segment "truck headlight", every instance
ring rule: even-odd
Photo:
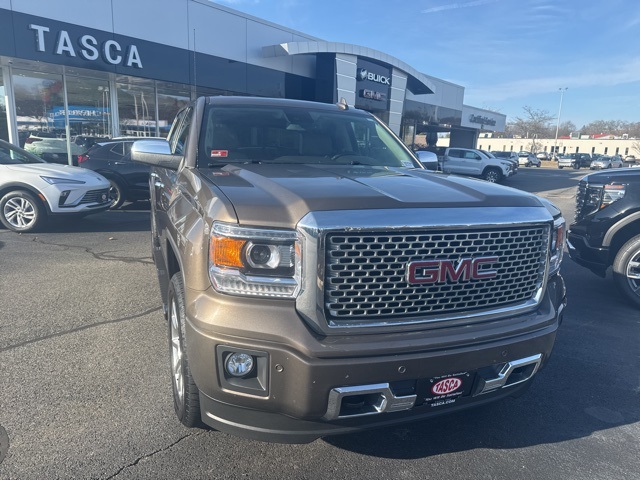
[[[551,238],[550,247],[549,263],[550,267],[550,275],[556,273],[560,268],[563,256],[564,250],[566,227],[566,221],[561,217],[554,221],[554,225]]]
[[[224,293],[239,295],[295,298],[300,290],[301,276],[301,248],[297,233],[290,230],[274,230],[243,227],[214,221],[209,248],[209,276],[215,289]]]
[[[601,204],[599,208],[603,208],[618,200],[622,199],[625,195],[626,191],[626,186],[619,184],[611,184],[609,185],[604,185]]]

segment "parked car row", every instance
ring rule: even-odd
[[[592,155],[585,153],[573,153],[569,154],[565,154],[560,156],[558,160],[558,169],[569,168],[579,169],[582,168],[590,168],[592,160]]]
[[[624,162],[620,156],[614,155],[616,156],[601,156],[593,160],[590,165],[590,170],[595,170],[615,168],[621,168],[624,166]]]

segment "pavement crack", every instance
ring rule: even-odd
[[[0,348],[0,353],[32,344],[42,341],[63,336],[74,333],[90,329],[95,327],[117,323],[126,321],[141,317],[154,312],[161,310],[163,307],[154,307],[143,312],[115,319],[98,322],[58,332],[18,343]]]
[[[38,239],[38,237],[34,237],[32,241],[43,245],[54,246],[68,250],[69,249],[80,249],[91,255],[98,260],[117,261],[128,263],[138,263],[148,265],[153,265],[154,263],[151,257],[144,257],[140,258],[136,257],[120,256],[112,254],[110,251],[100,253],[94,252],[91,248],[77,245],[57,244],[59,243],[48,242]]]
[[[143,455],[139,457],[131,463],[122,467],[114,474],[110,476],[105,478],[105,480],[109,480],[115,478],[126,469],[135,466],[142,461],[146,459],[150,458],[159,453],[169,450],[187,438],[201,435],[205,432],[197,432],[185,435],[169,445],[165,447],[156,450],[148,454]]]

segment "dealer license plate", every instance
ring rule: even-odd
[[[419,381],[417,391],[418,399],[417,404],[427,404],[433,407],[455,404],[460,398],[470,395],[474,382],[475,376],[475,372],[461,372],[424,379]]]

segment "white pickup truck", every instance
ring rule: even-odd
[[[512,166],[511,162],[506,160],[488,156],[481,151],[476,149],[458,148],[450,147],[445,150],[441,163],[441,170],[446,173],[450,173],[462,175],[479,177],[490,182],[500,182],[510,176]]]

